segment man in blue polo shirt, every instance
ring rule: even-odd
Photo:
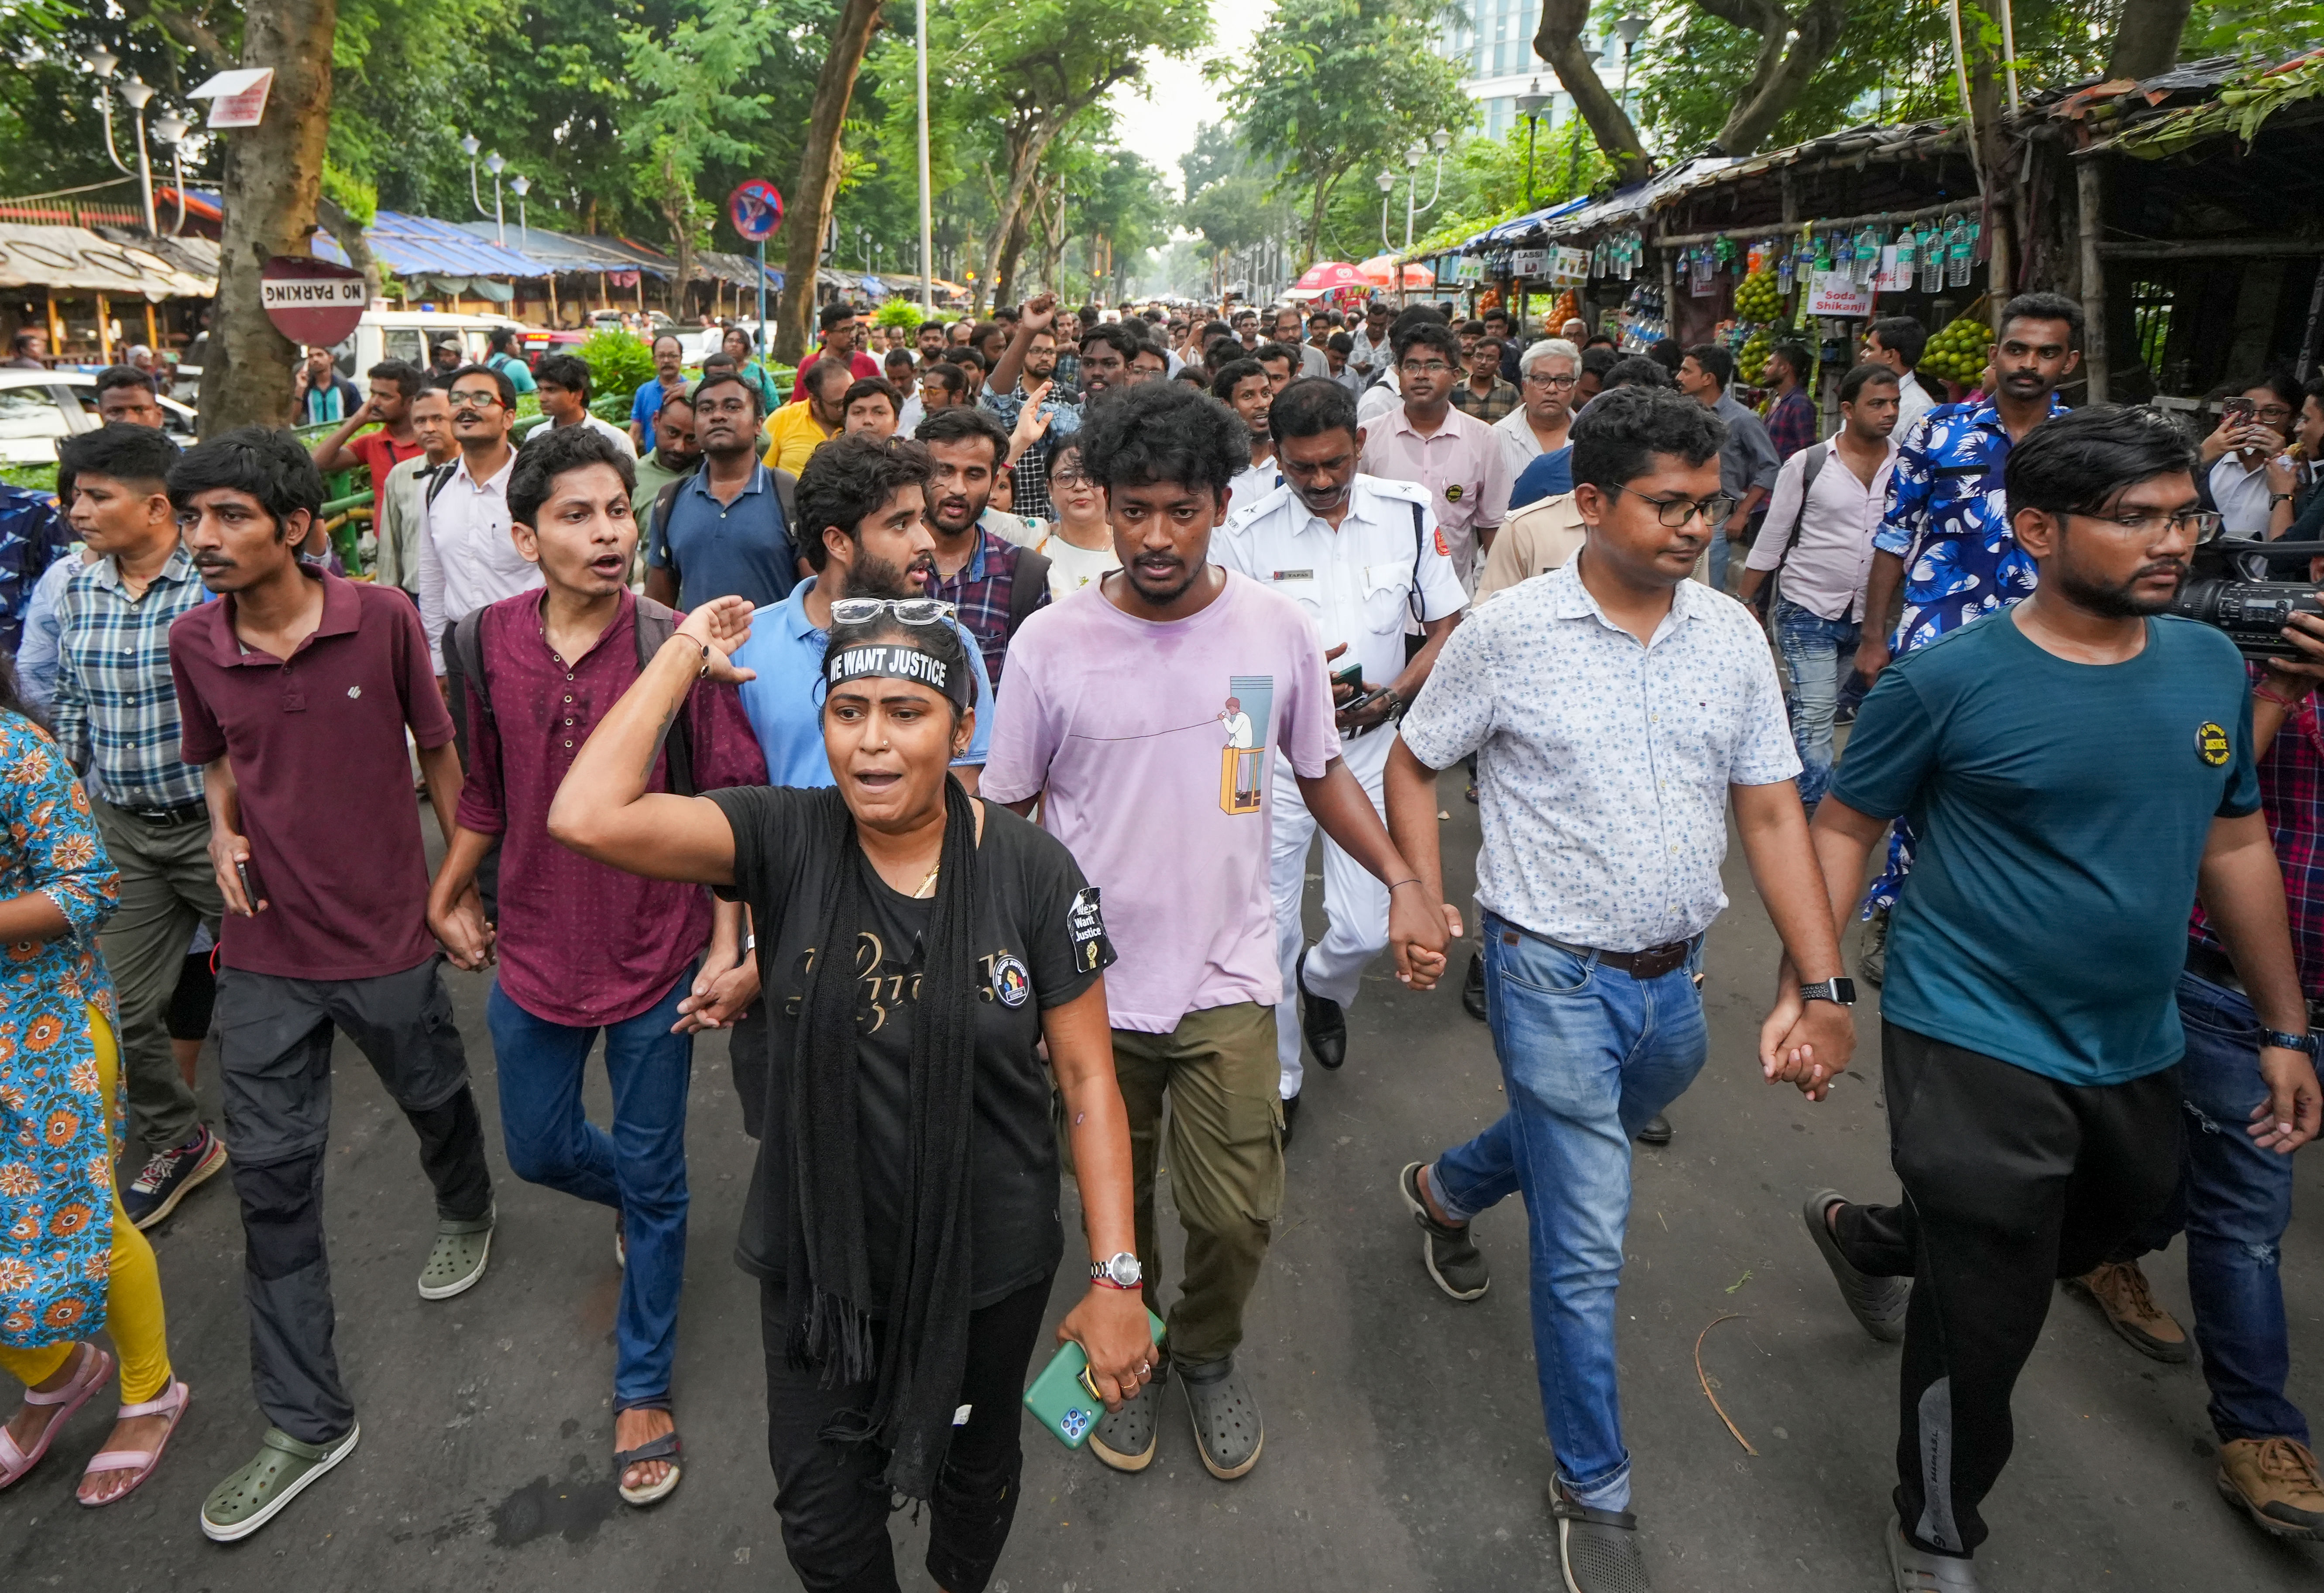
[[[822,787],[834,783],[822,737],[820,678],[835,600],[924,598],[935,578],[934,539],[925,522],[925,501],[933,473],[925,448],[913,441],[847,435],[819,449],[798,480],[799,523],[821,528],[821,534],[805,541],[805,558],[816,574],[800,583],[780,605],[755,617],[752,638],[733,655],[737,665],[757,672],[739,688],[743,707],[767,761],[770,784]],[[968,751],[954,763],[959,776],[972,792],[985,759],[991,718],[992,692],[988,673],[970,637],[977,685],[976,721]],[[967,635],[955,617],[946,621]]]
[[[735,665],[756,673],[738,686],[742,704],[762,752],[770,785],[816,787],[835,784],[822,736],[823,670],[835,601],[871,598],[899,603],[923,600],[935,578],[934,540],[924,514],[934,471],[927,449],[913,440],[854,434],[835,438],[816,451],[798,481],[798,522],[821,532],[802,541],[807,563],[814,571],[778,607],[755,616],[750,639],[732,655]],[[755,963],[745,960],[743,986],[716,992],[721,1010],[749,1007],[734,1024],[729,1053],[746,1132],[758,1137],[766,1086],[766,1025],[755,988]],[[973,792],[986,758],[993,714],[993,690],[974,638],[955,619],[945,619],[964,640],[975,679],[975,718],[969,747],[954,764],[956,777]]]
[[[696,431],[704,463],[650,512],[646,596],[685,610],[722,596],[740,595],[759,607],[770,608],[788,596],[798,581],[798,558],[784,503],[796,482],[789,473],[767,468],[758,460],[760,416],[755,391],[732,370],[705,377],[693,393]]]

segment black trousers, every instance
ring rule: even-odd
[[[874,1445],[826,1441],[821,1431],[839,1412],[869,1405],[869,1383],[829,1389],[819,1386],[819,1373],[790,1367],[786,1362],[787,1295],[780,1284],[761,1281],[762,1334],[768,1379],[769,1444],[786,1553],[807,1593],[899,1593],[888,1523],[891,1498],[880,1478],[888,1457]],[[925,1569],[945,1593],[984,1593],[1016,1514],[1021,1473],[1020,1402],[1055,1274],[972,1314],[959,1403],[971,1410],[967,1422],[955,1428],[930,1501],[932,1535]],[[875,1340],[884,1338],[885,1324],[875,1324]]]
[[[336,1323],[323,1221],[324,1185],[332,1090],[331,1049],[335,1032],[346,1033],[412,1125],[438,1217],[470,1221],[492,1209],[492,1191],[481,1127],[449,997],[432,958],[410,970],[365,979],[313,982],[229,968],[219,979],[217,1003],[223,1100],[245,1236],[245,1291],[255,1394],[271,1422],[300,1441],[325,1445],[345,1435],[356,1415],[335,1353]]]
[[[2178,1176],[2182,1130],[2176,1066],[2122,1084],[2077,1087],[1883,1023],[1883,1065],[1894,1165],[1904,1190],[1900,1206],[1846,1206],[1835,1227],[1840,1250],[1869,1275],[1914,1277],[1902,1365],[1895,1504],[1903,1527],[1924,1549],[1958,1556],[1972,1553],[1988,1533],[1977,1507],[1998,1479],[2015,1444],[2010,1403],[2015,1382],[2040,1336],[2056,1279],[2089,1273],[2167,1205]]]

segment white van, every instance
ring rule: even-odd
[[[524,333],[526,324],[504,316],[374,308],[364,312],[354,334],[333,349],[336,368],[362,392],[368,393],[367,370],[387,359],[403,359],[426,371],[429,369],[429,352],[435,343],[448,336],[459,341],[466,363],[481,363],[487,352],[486,339],[493,329],[505,326]],[[190,404],[198,394],[209,335],[205,331],[189,346],[175,372],[174,394]]]

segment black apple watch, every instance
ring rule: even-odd
[[[1803,984],[1799,988],[1802,1001],[1827,1001],[1851,1007],[1857,1000],[1853,979],[1844,977],[1835,977],[1821,983]]]

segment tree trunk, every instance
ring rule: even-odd
[[[1568,92],[1600,150],[1614,167],[1618,181],[1629,182],[1649,175],[1653,164],[1631,121],[1617,99],[1600,83],[1579,41],[1590,14],[1590,0],[1544,0],[1535,42],[1536,54],[1551,64],[1560,85]]]
[[[674,320],[686,320],[685,301],[692,283],[695,249],[692,233],[692,188],[677,171],[673,162],[666,161],[663,177],[664,190],[660,208],[671,231],[673,252],[677,265],[677,280],[674,290]]]
[[[1021,296],[1017,292],[1017,270],[1027,244],[1028,220],[1030,207],[1021,208],[1015,220],[1011,225],[1003,248],[995,283],[995,306],[1017,302]]]
[[[2191,9],[2191,0],[2124,0],[2107,64],[2107,76],[2112,79],[2144,79],[2170,69],[2176,62],[2182,34]]]
[[[298,347],[275,329],[261,304],[260,271],[270,256],[309,254],[309,237],[315,227],[329,116],[337,0],[249,0],[244,27],[242,65],[273,67],[275,74],[261,125],[225,134],[220,272],[199,397],[201,431],[205,439],[244,424],[285,425],[292,419]]]
[[[1028,190],[1054,133],[1038,126],[1029,129],[1010,128],[1005,137],[1010,153],[1010,177],[989,236],[973,303],[980,313],[1000,302],[996,294],[1002,255],[1018,227]]]
[[[818,78],[798,181],[786,212],[785,284],[779,301],[773,351],[778,361],[794,365],[807,347],[816,301],[816,280],[822,245],[834,207],[843,153],[841,130],[882,0],[844,0]]]
[[[317,208],[318,219],[346,252],[351,266],[365,274],[371,298],[377,300],[384,297],[385,273],[369,246],[363,226],[327,197],[318,197]]]
[[[1702,9],[1738,27],[1758,33],[1761,42],[1754,72],[1714,143],[1716,152],[1738,156],[1753,153],[1799,99],[1813,74],[1837,47],[1846,18],[1848,0],[1812,0],[1795,15],[1787,14],[1775,0],[1695,0]]]

